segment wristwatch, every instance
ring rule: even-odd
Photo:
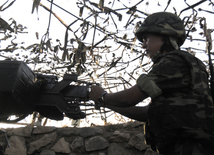
[[[98,100],[98,103],[102,106],[106,105],[105,104],[104,97],[107,93],[105,90],[100,96]]]

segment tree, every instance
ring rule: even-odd
[[[159,11],[168,11],[177,14],[185,23],[186,31],[188,35],[186,43],[181,47],[196,55],[208,66],[207,47],[207,41],[212,42],[212,37],[213,28],[208,27],[210,23],[214,4],[211,0],[179,1],[179,5],[176,0],[168,0],[160,1],[156,0],[150,1],[139,0],[134,2],[129,0],[123,1],[110,0],[108,1],[101,0],[97,1],[87,0],[72,0],[64,2],[49,0],[34,0],[31,4],[33,14],[37,14],[39,19],[41,15],[39,12],[42,11],[49,16],[47,20],[48,22],[47,30],[42,36],[37,43],[33,42],[29,45],[25,45],[26,40],[19,41],[18,37],[27,33],[27,29],[24,25],[18,24],[15,19],[7,20],[1,18],[0,24],[1,28],[0,34],[1,38],[1,43],[7,43],[6,47],[0,49],[0,57],[16,60],[20,60],[26,62],[35,72],[47,74],[53,74],[61,77],[66,73],[76,72],[81,80],[100,83],[103,86],[110,92],[130,87],[142,72],[147,72],[152,64],[140,47],[140,43],[135,38],[134,33],[144,19],[151,13]],[[59,38],[51,38],[55,32],[49,29],[56,28],[53,24],[54,19],[64,27],[64,33]],[[1,12],[11,9],[15,4],[24,2],[5,0],[0,9]],[[107,122],[107,114],[106,109],[101,109],[104,115],[103,119]],[[118,121],[123,121],[124,118],[117,115]],[[67,15],[65,20],[60,11]],[[66,7],[72,3],[72,7]],[[36,36],[40,35],[37,31]],[[53,45],[52,41],[56,42]],[[92,111],[93,115],[96,112]]]

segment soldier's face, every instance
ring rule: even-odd
[[[156,52],[160,51],[160,49],[164,42],[163,43],[163,38],[161,36],[152,34],[145,34],[143,37],[143,43],[142,48],[146,50],[148,56],[151,58],[155,55]]]

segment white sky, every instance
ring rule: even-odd
[[[0,12],[0,16],[7,21],[12,17],[19,23],[27,27],[28,34],[23,36],[23,38],[19,38],[20,40],[24,40],[26,45],[37,42],[39,43],[39,40],[36,39],[35,32],[39,32],[40,39],[46,33],[48,24],[49,13],[41,7],[39,7],[39,11],[38,16],[36,9],[33,14],[31,14],[32,8],[33,0],[16,0],[12,7],[2,12]],[[63,41],[66,28],[52,15],[51,22],[50,31],[49,29],[50,34],[49,38],[53,38],[53,43],[57,38]],[[163,11],[168,1],[169,0],[162,0],[159,2],[163,6],[157,6],[158,0],[148,0],[142,3],[142,11],[149,13],[157,12],[159,11]],[[60,1],[55,0],[54,2],[56,3],[66,10],[77,16],[79,15],[79,10],[76,6],[76,0],[66,0]],[[70,15],[59,9],[53,5],[53,11],[68,25],[76,19]],[[178,1],[172,0],[170,6],[175,6],[178,12],[187,5],[182,2],[178,3]],[[208,24],[208,28],[212,28],[213,23],[211,15],[203,12],[199,12],[199,14],[203,14],[207,19]],[[50,3],[46,0],[41,0],[41,3],[50,8]],[[208,5],[208,2],[201,4],[205,10]],[[187,1],[189,4],[193,4],[197,2],[196,0],[190,0],[192,1]],[[123,22],[119,22],[122,26],[126,22],[127,18],[123,18]],[[172,7],[168,7],[167,11],[174,11]],[[134,1],[128,0],[124,2],[137,3]],[[88,16],[88,15],[84,9],[83,15]],[[182,14],[183,17],[187,12],[187,14],[192,12],[188,11]],[[123,7],[118,3],[117,8]],[[1,4],[7,0],[2,0],[0,3]],[[94,0],[97,4],[100,0]],[[145,5],[146,2],[149,2],[149,5]],[[93,18],[88,19],[93,21]],[[37,18],[39,15],[39,21]],[[155,7],[151,7],[151,5],[154,6]],[[11,0],[8,2],[13,1]]]

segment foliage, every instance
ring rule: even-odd
[[[110,92],[114,92],[132,86],[139,75],[143,72],[147,72],[152,64],[141,48],[141,44],[137,41],[134,34],[135,30],[139,27],[143,20],[150,14],[157,11],[169,11],[177,14],[184,21],[186,30],[188,35],[186,43],[181,47],[201,58],[201,54],[206,55],[207,49],[206,44],[207,40],[212,41],[211,36],[214,29],[207,27],[213,13],[214,4],[211,0],[189,1],[184,0],[179,2],[175,0],[161,0],[146,1],[142,0],[134,1],[128,0],[124,1],[116,0],[101,0],[97,1],[87,0],[72,0],[79,12],[72,11],[75,9],[67,10],[61,6],[62,1],[44,0],[35,0],[31,2],[33,7],[32,13],[38,13],[42,9],[46,11],[49,15],[47,31],[41,38],[39,43],[34,43],[24,47],[25,40],[17,41],[17,37],[27,32],[26,27],[20,24],[17,24],[13,17],[8,22],[1,18],[0,23],[0,41],[9,44],[4,48],[0,49],[0,56],[9,59],[25,61],[36,72],[48,74],[54,74],[60,77],[65,73],[69,73],[76,72],[81,80],[102,83],[100,84]],[[63,39],[56,39],[55,44],[52,44],[53,38],[48,37],[51,35],[49,31],[50,26],[54,27],[51,23],[54,17],[65,27],[65,33],[61,35],[65,38]],[[63,21],[61,16],[52,7],[59,9],[69,15],[71,19],[70,22]],[[4,11],[9,8],[15,3],[21,3],[15,0],[10,2],[8,0],[0,7],[0,11]],[[203,57],[203,61],[208,64],[207,59]],[[117,117],[119,122],[124,120]],[[50,7],[42,3],[46,2]],[[8,56],[9,52],[14,54]],[[108,116],[105,115],[105,121]]]

